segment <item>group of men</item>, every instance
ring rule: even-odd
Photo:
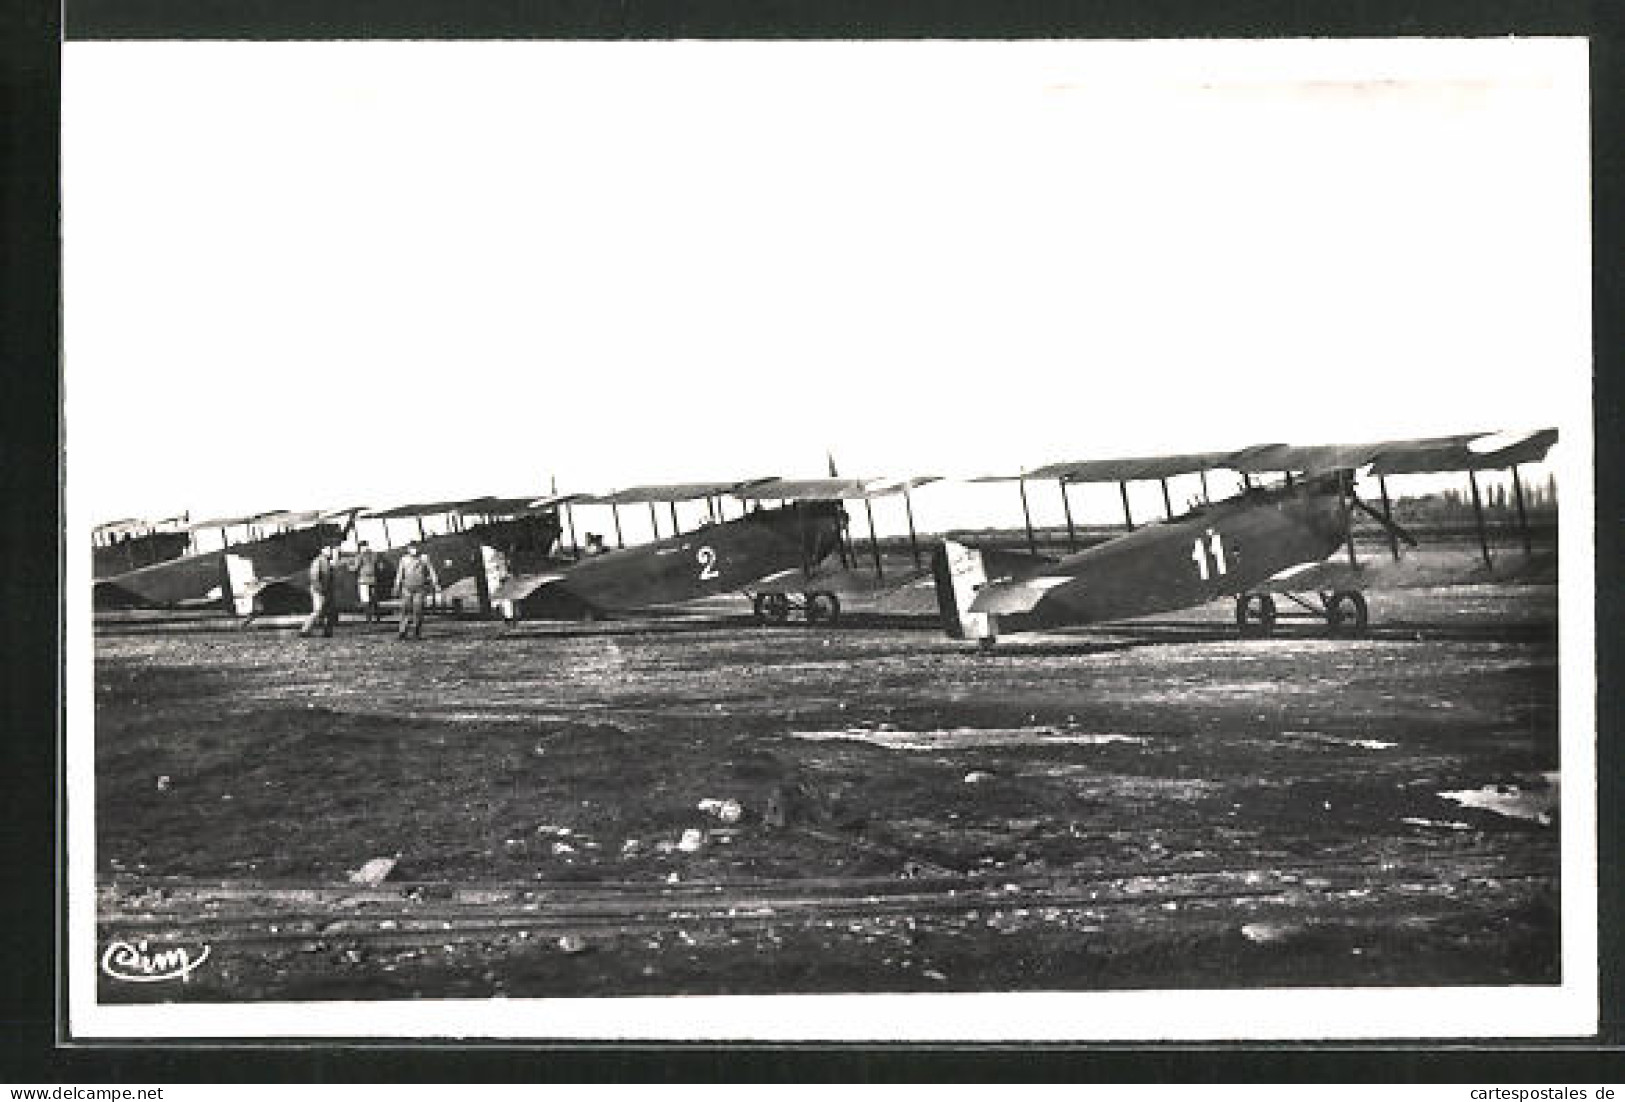
[[[441,587],[432,562],[415,544],[408,547],[398,562],[393,585],[394,596],[401,600],[398,639],[421,638],[425,611],[429,595],[440,595]],[[339,563],[339,546],[331,543],[310,563],[309,576],[312,611],[300,630],[301,637],[308,637],[319,628],[323,637],[330,637],[338,620],[336,592]],[[355,566],[358,594],[368,623],[381,621],[383,616],[379,606],[379,574],[381,563],[378,554],[363,540],[359,545]]]

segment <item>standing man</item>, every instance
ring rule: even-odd
[[[337,621],[336,591],[338,548],[337,544],[328,544],[312,562],[309,569],[309,581],[312,610],[300,630],[301,637],[308,638],[315,627],[320,626],[323,637],[331,637]]]
[[[378,605],[378,595],[377,590],[378,556],[370,547],[367,541],[360,541],[356,562],[358,594],[364,612],[365,622],[370,623],[379,621],[381,616]]]
[[[426,598],[430,592],[438,596],[441,588],[429,557],[420,553],[416,545],[410,545],[400,559],[394,583],[394,593],[401,601],[399,628],[399,639],[406,640],[409,626],[415,638],[421,638]]]

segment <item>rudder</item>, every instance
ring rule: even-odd
[[[944,628],[950,637],[957,639],[991,640],[996,636],[997,628],[995,619],[991,614],[969,611],[978,593],[988,583],[982,552],[951,540],[944,540],[933,553],[932,566],[939,608]]]

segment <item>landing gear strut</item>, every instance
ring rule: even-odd
[[[1236,597],[1236,621],[1243,637],[1267,637],[1273,633],[1279,619],[1324,620],[1330,634],[1340,636],[1356,635],[1365,632],[1369,621],[1368,603],[1362,593],[1353,589],[1318,593],[1319,607],[1292,593],[1279,594],[1300,610],[1279,611],[1273,596],[1265,593],[1247,593]]]
[[[757,593],[753,599],[753,613],[758,624],[778,625],[786,623],[794,611],[800,611],[808,624],[834,624],[839,620],[841,613],[841,602],[835,593],[827,591],[812,591],[796,596],[781,592]]]
[[[1236,619],[1241,635],[1245,637],[1267,637],[1273,633],[1277,618],[1276,603],[1268,593],[1241,594],[1236,600]]]
[[[756,595],[753,601],[753,612],[758,623],[778,625],[787,621],[790,613],[790,604],[788,596],[782,593],[762,593]]]
[[[1368,605],[1362,593],[1346,589],[1323,596],[1326,619],[1330,633],[1336,635],[1361,634],[1367,628],[1369,617]]]
[[[804,616],[809,624],[825,623],[834,624],[839,618],[841,611],[840,601],[836,594],[825,591],[806,593],[804,607]]]

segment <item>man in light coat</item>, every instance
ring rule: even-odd
[[[301,637],[309,637],[314,629],[319,626],[324,637],[331,637],[338,618],[336,594],[338,559],[338,545],[327,545],[312,562],[309,569],[309,582],[312,610],[300,630]]]

